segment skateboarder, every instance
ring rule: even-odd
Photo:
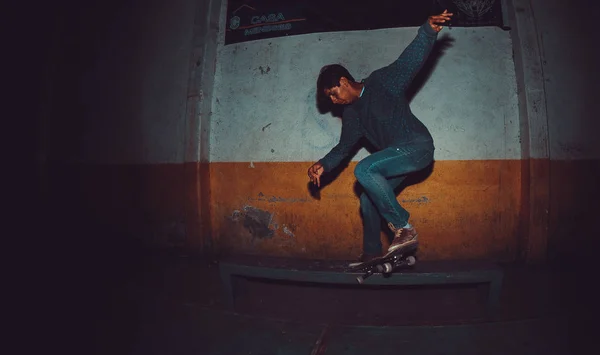
[[[343,105],[342,128],[339,143],[325,156],[308,169],[308,175],[312,183],[320,187],[321,175],[330,171],[344,159],[362,136],[368,139],[378,150],[357,164],[354,173],[364,190],[360,197],[360,207],[363,218],[363,252],[359,261],[364,262],[382,255],[380,236],[381,217],[395,235],[388,252],[407,246],[417,246],[417,231],[409,222],[410,213],[398,203],[394,191],[408,174],[422,170],[432,163],[435,149],[432,136],[423,123],[411,112],[405,91],[428,57],[444,22],[449,21],[453,14],[445,10],[442,14],[430,17],[418,30],[416,37],[404,50],[396,61],[385,67],[375,71],[363,81],[357,83],[345,67],[337,64],[325,66],[321,71],[317,84],[319,93],[336,105]]]

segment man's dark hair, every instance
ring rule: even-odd
[[[346,68],[341,65],[337,64],[332,64],[323,67],[320,72],[317,82],[317,88],[319,96],[324,96],[324,90],[332,88],[340,85],[340,77],[346,77],[349,81],[354,82],[355,80]]]

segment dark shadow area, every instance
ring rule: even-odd
[[[237,311],[243,314],[313,323],[386,326],[413,324],[432,322],[450,322],[457,319],[476,321],[484,316],[488,286],[483,284],[426,285],[418,286],[333,285],[305,282],[283,281],[255,278],[234,277],[233,284]],[[399,304],[410,304],[410,307],[395,307]]]

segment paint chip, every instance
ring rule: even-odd
[[[290,237],[295,237],[295,235],[292,231],[292,230],[289,229],[287,225],[283,225],[283,232]]]
[[[232,221],[237,222],[239,221],[242,214],[241,211],[237,210],[235,210],[232,212],[231,219]]]
[[[274,230],[268,227],[271,225],[273,215],[271,212],[250,206],[244,206],[244,215],[245,213],[243,224],[254,237],[262,239],[267,238],[273,238]]]

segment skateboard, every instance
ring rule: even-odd
[[[414,255],[418,245],[417,244],[407,247],[398,249],[385,255],[360,264],[348,266],[347,270],[351,272],[361,271],[365,273],[356,278],[359,284],[363,284],[364,280],[376,273],[384,275],[388,275],[400,268],[411,267],[416,264],[416,259]]]

